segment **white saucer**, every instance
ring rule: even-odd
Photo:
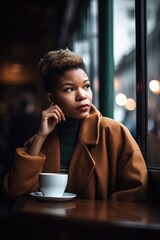
[[[76,197],[76,194],[70,193],[65,192],[62,197],[55,197],[45,196],[41,193],[43,192],[32,192],[31,191],[30,196],[34,197],[38,199],[40,199],[44,201],[54,201],[58,202],[57,201],[59,202],[68,201]]]

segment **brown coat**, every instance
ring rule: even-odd
[[[145,201],[147,196],[146,196],[148,181],[147,169],[140,150],[136,142],[126,127],[110,118],[103,117],[93,105],[89,116],[81,122],[80,130],[77,144],[71,158],[68,172],[69,176],[68,185],[66,191],[69,192],[76,193],[79,198],[111,200],[128,201]],[[26,152],[24,148],[20,148],[16,149],[15,164],[4,180],[4,190],[9,196],[14,197],[34,191],[38,191],[38,176],[39,172],[60,172],[60,150],[59,139],[57,133],[57,129],[48,136],[48,137],[39,156],[31,156]]]

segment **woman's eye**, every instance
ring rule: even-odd
[[[90,88],[90,84],[87,84],[87,86],[86,84],[84,88],[86,89]]]
[[[67,88],[66,87],[65,92],[70,92],[74,90],[73,88]]]

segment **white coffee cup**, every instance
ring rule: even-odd
[[[39,176],[39,187],[43,195],[49,197],[62,197],[65,191],[67,185],[68,179],[68,174],[64,173],[40,173]]]

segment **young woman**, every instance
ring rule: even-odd
[[[39,67],[46,91],[46,98],[50,104],[48,108],[42,111],[40,128],[33,138],[29,140],[23,148],[16,148],[15,162],[11,170],[6,176],[4,180],[4,192],[10,197],[15,197],[35,191],[39,190],[38,176],[40,172],[68,172],[69,176],[66,192],[76,193],[78,198],[126,201],[147,201],[148,177],[145,162],[140,150],[136,142],[126,127],[110,118],[104,117],[92,103],[92,92],[90,86],[90,82],[82,58],[68,49],[62,49],[57,51],[50,51],[40,60]]]

